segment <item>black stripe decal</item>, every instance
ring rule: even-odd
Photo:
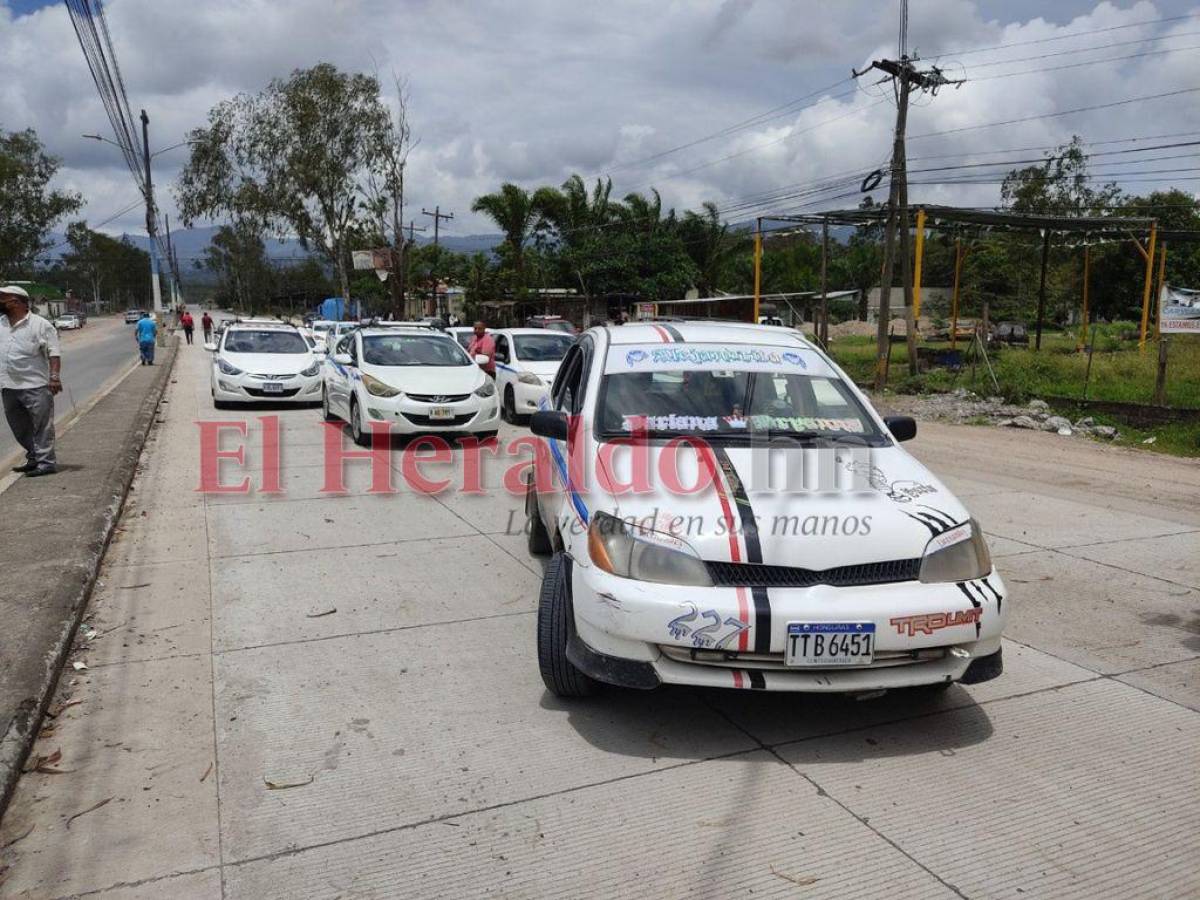
[[[685,341],[681,333],[674,326],[662,323],[658,323],[671,337],[673,341],[681,343]]]
[[[754,564],[763,564],[763,557],[758,529],[748,494],[725,449],[719,445],[712,448],[730,490],[731,498],[739,516],[746,550],[746,562]],[[765,587],[751,588],[754,610],[754,653],[769,653],[771,637],[771,610],[769,594]]]
[[[754,606],[755,626],[754,653],[770,653],[771,628],[771,608],[767,587],[752,587],[751,592]]]
[[[904,514],[925,526],[930,530],[932,536],[937,536],[940,532],[938,528],[925,519],[906,511]]]
[[[982,605],[975,597],[963,582],[956,582],[956,586],[962,591],[974,608],[980,608]],[[977,620],[975,624],[977,639],[980,635],[981,631],[981,623]]]
[[[995,597],[998,613],[1001,609],[1002,601],[1002,597],[999,593],[990,583],[986,575],[981,581]]]
[[[949,530],[943,521],[930,514],[917,512],[914,515],[931,524],[936,528],[935,534],[939,535]]]
[[[923,508],[930,511],[930,513],[935,514],[941,523],[948,529],[956,527],[952,517],[940,510],[924,504],[918,504]]]
[[[765,681],[765,677],[762,671],[756,670],[747,670],[750,682],[751,688],[757,690],[765,690],[766,686]]]

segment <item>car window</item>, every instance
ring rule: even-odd
[[[839,378],[791,373],[704,370],[606,373],[603,381],[597,418],[599,432],[612,435],[644,430],[651,435],[699,434],[705,437],[726,435],[743,436],[750,431],[827,436],[832,437],[853,435],[869,439],[883,438],[864,408]]]
[[[528,362],[559,361],[563,359],[574,340],[573,336],[548,330],[545,334],[531,335],[515,335],[513,339],[516,356],[519,360]]]
[[[410,334],[370,335],[363,337],[363,347],[364,361],[369,364],[383,366],[461,366],[474,364],[457,342],[438,335]]]
[[[495,360],[506,363],[510,361],[508,345],[508,338],[503,335],[497,335],[495,339]]]
[[[299,354],[308,352],[308,346],[298,332],[267,330],[259,331],[239,329],[228,331],[225,336],[223,349],[227,352],[236,353],[279,354]]]
[[[577,411],[578,395],[582,369],[582,351],[577,347],[572,347],[564,359],[563,365],[560,369],[553,388],[554,405],[555,409],[572,413]]]

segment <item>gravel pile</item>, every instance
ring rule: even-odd
[[[962,387],[948,393],[923,395],[891,395],[882,404],[892,410],[912,415],[920,419],[944,421],[960,424],[985,420],[996,426],[1052,432],[1062,436],[1086,435],[1112,440],[1120,434],[1115,427],[1096,424],[1092,416],[1084,417],[1074,422],[1065,417],[1053,413],[1046,402],[1036,399],[1023,406],[1006,403],[1002,397],[982,397]]]

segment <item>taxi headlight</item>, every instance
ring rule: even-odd
[[[400,390],[390,386],[370,375],[363,373],[361,375],[362,382],[368,393],[374,396],[386,398],[396,397],[402,393]]]
[[[990,555],[982,531],[973,519],[932,539],[927,546],[920,570],[920,582],[925,583],[942,583],[967,581],[983,577],[991,571]]]
[[[243,371],[230,364],[222,358],[217,358],[217,367],[221,373],[231,376],[235,376],[243,374]]]
[[[302,376],[311,377],[316,376],[320,370],[320,360],[314,361],[314,362],[300,373]]]
[[[597,567],[611,574],[642,581],[691,586],[712,586],[712,581],[704,563],[687,543],[671,535],[634,527],[614,516],[603,512],[594,514],[590,522],[588,541],[590,559]]]
[[[530,372],[521,372],[518,377],[518,381],[525,384],[536,386],[540,386],[542,383],[540,378],[536,375]]]
[[[474,391],[474,394],[482,398],[486,398],[495,395],[496,389],[494,384],[491,379],[487,379],[481,386]]]

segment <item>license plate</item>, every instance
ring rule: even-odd
[[[454,410],[450,407],[441,407],[435,406],[430,409],[430,420],[448,420],[454,418]]]
[[[283,393],[283,384],[276,382],[264,382],[262,386],[263,393]]]
[[[785,664],[789,666],[804,667],[854,666],[871,664],[873,660],[875,629],[874,623],[838,623],[822,622],[814,623],[794,622],[788,624],[787,641],[785,648]]]

